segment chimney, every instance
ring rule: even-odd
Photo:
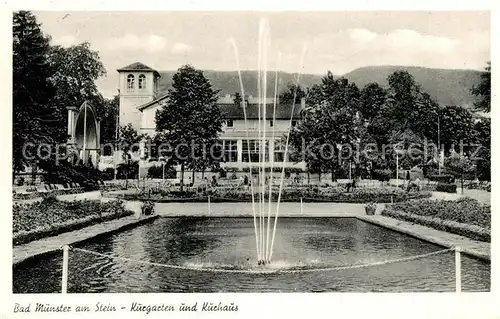
[[[305,97],[301,98],[301,108],[304,109],[305,109],[306,103],[305,102],[305,98],[303,98]]]

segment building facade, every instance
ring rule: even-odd
[[[295,106],[277,103],[275,115],[273,120],[274,99],[266,99],[266,115],[265,128],[259,120],[259,100],[251,96],[245,97],[245,101],[239,105],[235,104],[233,97],[227,95],[217,100],[224,119],[223,131],[220,137],[224,151],[222,156],[221,167],[229,167],[241,169],[250,166],[270,166],[273,162],[278,168],[278,163],[282,164],[284,160],[286,167],[304,168],[304,162],[294,163],[285,154],[285,139],[289,127],[297,124],[300,120],[301,111],[305,108],[305,100]],[[155,116],[156,112],[159,108],[166,107],[167,96],[157,97],[159,73],[141,63],[135,63],[126,67],[118,69],[120,81],[120,126],[131,124],[138,132],[153,137],[156,131]],[[260,150],[263,146],[262,137],[266,133],[265,139],[266,155],[263,162]],[[149,165],[143,159],[142,166]],[[246,109],[246,122],[245,120],[244,105]]]

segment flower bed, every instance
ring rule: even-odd
[[[301,198],[305,202],[331,202],[354,203],[383,203],[400,202],[415,199],[429,198],[432,195],[428,192],[409,192],[396,188],[359,188],[355,189],[351,192],[347,192],[344,188],[338,187],[321,188],[316,186],[311,188],[305,187],[287,187],[283,189],[280,200],[283,202],[298,202]],[[209,195],[212,202],[250,202],[253,198],[249,187],[234,187],[232,188],[217,188],[204,192],[172,192],[161,190],[158,192],[148,192],[133,194],[123,194],[119,197],[129,200],[147,200],[161,202],[206,202]],[[278,198],[278,188],[274,187],[272,193],[272,197],[275,202]],[[265,197],[268,198],[268,192]]]
[[[77,187],[79,188],[61,189],[55,190],[51,190],[47,192],[36,192],[38,191],[27,193],[14,193],[13,195],[13,199],[16,200],[23,200],[39,198],[43,198],[51,196],[68,195],[73,194],[77,194],[82,193],[88,191],[81,187]]]
[[[419,224],[482,241],[491,241],[491,206],[480,204],[477,200],[466,198],[456,201],[436,201],[426,200],[412,201],[404,203],[399,203],[391,205],[382,212],[382,215]]]
[[[127,216],[133,215],[133,212],[125,209],[121,201],[114,201],[103,203],[99,201],[92,201],[88,200],[69,202],[59,201],[53,197],[48,197],[39,202],[24,204],[13,204],[13,244],[17,245],[74,230],[102,222]]]

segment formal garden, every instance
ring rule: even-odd
[[[33,203],[15,203],[13,206],[13,244],[18,245],[46,237],[53,236],[107,221],[133,215],[133,212],[124,208],[123,202],[119,201],[102,202],[97,200],[65,201],[61,201],[52,196]]]

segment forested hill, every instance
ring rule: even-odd
[[[422,87],[424,91],[430,94],[439,104],[452,105],[471,106],[474,98],[470,91],[473,85],[479,84],[481,72],[473,70],[438,69],[418,67],[390,66],[371,66],[356,69],[346,74],[341,75],[354,82],[361,88],[372,81],[386,86],[388,75],[397,70],[407,70]],[[221,71],[205,70],[204,73],[214,87],[221,90],[222,95],[240,92],[238,75],[236,71]],[[257,96],[257,71],[241,71],[246,95]],[[160,92],[165,93],[171,85],[173,74],[177,71],[161,71]],[[322,75],[302,74],[300,78],[300,86],[307,87],[321,82]],[[298,75],[280,71],[278,88],[283,89],[288,84],[295,83]],[[274,72],[268,72],[267,83],[267,96],[271,97],[274,92]]]

